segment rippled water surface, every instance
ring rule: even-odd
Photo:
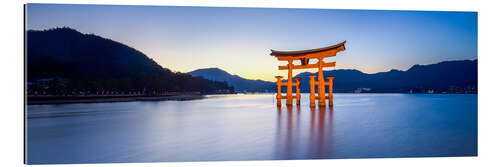
[[[302,106],[285,107],[277,108],[272,94],[259,94],[257,95],[229,95],[209,96],[205,99],[189,101],[130,102],[82,104],[44,105],[31,105],[27,106],[26,136],[27,160],[29,164],[62,163],[152,162],[183,161],[246,160],[348,158],[455,156],[477,156],[477,95],[383,94],[335,94],[333,108],[317,109],[309,109],[308,94],[302,95]]]

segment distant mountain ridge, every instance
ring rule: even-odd
[[[411,92],[418,93],[422,93],[430,91],[456,93],[477,93],[477,59],[471,60],[446,61],[434,64],[424,65],[415,65],[405,71],[397,70],[394,69],[386,72],[381,72],[373,74],[367,74],[357,70],[352,69],[324,70],[325,81],[327,76],[334,76],[334,92],[354,92],[361,89],[361,91],[379,93],[406,93]],[[274,82],[270,82],[259,80],[251,80],[245,79],[236,75],[232,75],[227,72],[217,68],[207,68],[193,71],[188,73],[194,76],[200,76],[210,80],[224,81],[233,86],[236,91],[267,92],[271,91],[276,92],[276,86]],[[317,73],[304,72],[293,76],[302,78],[301,83],[301,88],[302,92],[309,92],[309,75],[313,74],[317,75]],[[283,87],[282,91],[286,91],[285,87]]]
[[[241,77],[237,75],[233,75],[221,69],[217,68],[206,68],[202,69],[198,69],[187,73],[196,77],[202,77],[209,80],[221,81],[226,82],[230,85],[234,87],[235,91],[240,92],[271,92],[276,90],[274,82],[270,82],[261,80],[256,80],[246,79]]]
[[[348,70],[344,69],[324,71],[324,76],[334,76],[334,92],[352,92],[359,88],[367,88],[371,89],[371,92],[403,92],[414,91],[419,92],[431,90],[438,92],[455,92],[455,93],[468,91],[477,92],[477,59],[473,60],[446,61],[434,64],[424,65],[415,65],[406,71],[394,70],[372,74],[363,73],[357,70]],[[294,76],[302,78],[301,89],[309,91],[309,79],[308,75],[317,73],[304,72]]]

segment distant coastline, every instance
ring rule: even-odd
[[[91,103],[103,103],[122,102],[145,101],[174,101],[195,100],[199,100],[205,98],[205,95],[213,95],[211,94],[202,94],[198,92],[187,92],[183,93],[173,93],[166,95],[158,95],[154,96],[148,95],[125,95],[127,94],[119,95],[66,95],[68,96],[60,95],[27,95],[27,105],[59,104]],[[440,94],[444,95],[449,94],[477,94],[477,92],[471,93],[464,92],[462,93],[431,93],[391,92],[337,92],[343,94]],[[251,92],[241,93],[235,93],[238,94],[274,94],[276,93],[264,92]],[[232,93],[225,93],[228,94],[234,94]]]
[[[61,104],[84,103],[99,103],[120,102],[143,101],[160,101],[173,100],[177,101],[188,100],[193,100],[202,99],[205,95],[198,92],[185,92],[181,93],[172,93],[164,95],[149,96],[147,95],[125,95],[127,94],[119,95],[121,94],[113,95],[71,95],[67,96],[61,95],[27,95],[27,105],[52,104]]]

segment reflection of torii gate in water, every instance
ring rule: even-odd
[[[296,82],[292,81],[293,76],[292,73],[293,69],[303,69],[318,68],[318,75],[309,75],[310,79],[310,106],[315,108],[315,100],[318,99],[318,107],[326,107],[325,99],[328,98],[329,102],[329,106],[333,106],[333,76],[328,76],[328,83],[325,83],[323,73],[323,67],[335,67],[336,62],[331,62],[327,63],[323,62],[324,58],[336,56],[337,52],[345,50],[344,42],[334,45],[322,48],[298,51],[279,51],[271,50],[271,55],[276,57],[280,61],[287,61],[289,65],[277,67],[280,70],[288,70],[288,77],[287,82],[282,82],[282,76],[276,76],[277,80],[277,105],[281,107],[281,99],[286,99],[286,105],[293,105],[293,99],[296,98],[296,104],[300,105],[300,78],[295,78]],[[281,86],[287,86],[287,91],[286,96],[281,95]],[[309,64],[309,59],[318,59],[317,64]],[[329,86],[329,91],[328,96],[325,95],[325,86]],[[296,96],[293,96],[292,86],[296,86]],[[301,64],[299,65],[294,65],[293,60],[300,60]],[[318,86],[318,96],[315,95],[315,86]],[[317,76],[317,81],[314,80]]]

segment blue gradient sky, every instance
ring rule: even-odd
[[[174,71],[187,72],[200,68],[217,67],[246,78],[274,81],[274,75],[286,75],[286,71],[278,71],[277,66],[283,64],[270,55],[270,49],[283,50],[299,50],[323,47],[347,40],[346,50],[328,61],[337,61],[337,69],[357,69],[366,73],[375,73],[394,69],[405,70],[416,64],[429,64],[447,60],[477,59],[477,12],[393,11],[353,10],[288,9],[262,8],[224,8],[202,7],[80,5],[28,4],[26,11],[27,28],[39,30],[57,27],[71,27],[83,33],[91,33],[123,43],[139,50],[155,60],[161,65]],[[296,70],[295,74],[311,70]]]

